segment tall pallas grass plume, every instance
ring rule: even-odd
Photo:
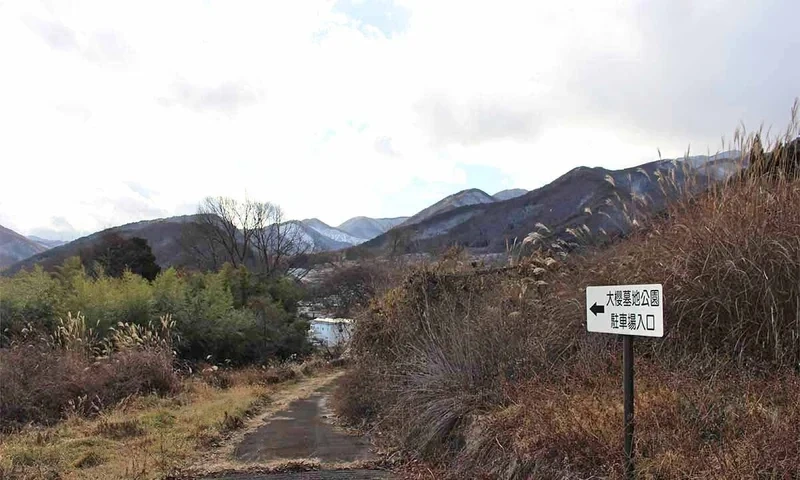
[[[744,124],[737,126],[731,142],[722,137],[719,151],[715,153],[707,151],[706,156],[714,159],[697,166],[691,163],[692,152],[689,146],[683,157],[669,160],[669,168],[655,170],[652,175],[640,167],[633,173],[627,173],[628,185],[632,184],[632,176],[637,173],[650,181],[655,181],[660,194],[666,201],[663,209],[655,208],[656,202],[652,195],[637,193],[633,188],[625,189],[608,173],[604,179],[613,189],[610,196],[599,206],[594,209],[588,206],[583,209],[583,214],[603,216],[621,232],[628,234],[645,231],[651,228],[654,215],[664,211],[673,216],[678,215],[695,204],[699,196],[715,199],[718,203],[724,201],[731,192],[730,187],[737,182],[753,189],[768,176],[777,189],[796,180],[800,172],[792,163],[796,151],[791,148],[800,133],[799,103],[796,99],[790,110],[790,121],[786,129],[776,135],[762,126],[757,131],[749,132]],[[520,242],[515,241],[507,245],[507,252],[513,263],[519,263],[526,253],[530,253],[538,248],[546,248],[554,233],[545,225],[537,223],[532,231]],[[608,238],[609,232],[602,228],[593,229],[583,223],[566,228],[565,232],[577,244],[583,246],[595,246],[601,244],[598,239]],[[724,152],[733,152],[733,156],[721,157]],[[759,192],[758,188],[748,193],[755,194]],[[661,150],[657,149],[658,156],[661,161]],[[751,205],[759,205],[756,200]]]
[[[66,318],[60,317],[53,333],[46,339],[48,344],[57,349],[70,352],[79,353],[89,358],[104,358],[113,353],[129,350],[145,350],[160,351],[174,355],[173,343],[179,339],[175,329],[175,321],[170,313],[160,316],[157,322],[151,321],[146,325],[141,325],[125,322],[120,322],[115,326],[110,328],[105,332],[101,332],[99,320],[92,326],[81,312],[77,312],[74,316],[68,311]]]

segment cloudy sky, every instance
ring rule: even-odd
[[[0,1],[0,223],[23,233],[61,239],[132,221],[195,212],[198,200],[209,194],[277,201],[292,218],[317,217],[334,226],[354,215],[395,216],[412,214],[449,193],[474,186],[492,193],[509,187],[536,188],[579,165],[619,168],[654,160],[659,148],[665,158],[720,150],[722,135],[731,136],[737,125],[785,127],[793,99],[800,94],[800,37],[795,33],[800,4],[793,1],[511,1],[473,2],[433,0],[171,1]]]

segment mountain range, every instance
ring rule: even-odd
[[[40,264],[47,269],[59,264],[68,257],[79,254],[82,250],[98,243],[106,235],[117,234],[124,238],[137,237],[145,238],[151,247],[157,262],[162,266],[190,266],[194,263],[187,253],[186,225],[198,221],[197,215],[186,215],[153,220],[141,221],[110,228],[69,242],[50,241],[36,237],[29,238],[0,226],[0,269],[6,268],[5,273],[11,273]],[[318,219],[293,220],[285,223],[307,248],[311,252],[319,252],[340,250],[360,244],[383,233],[407,218],[380,218],[356,217],[343,223],[339,228],[330,226]]]
[[[43,246],[48,249],[56,247],[68,243],[67,241],[61,240],[57,240],[47,239],[32,235],[30,235],[25,237]]]
[[[421,211],[404,221],[400,226],[408,226],[417,224],[437,215],[465,206],[472,205],[493,203],[497,201],[496,199],[483,191],[478,189],[467,189],[448,196]]]
[[[387,231],[405,221],[409,217],[383,218],[376,219],[362,216],[358,216],[347,220],[336,228],[358,238],[369,240]]]
[[[445,202],[452,206],[413,222],[408,221],[388,232],[358,246],[358,250],[384,253],[401,248],[401,253],[432,252],[453,245],[465,246],[475,253],[503,253],[510,243],[521,241],[532,232],[540,228],[551,237],[565,239],[576,236],[574,232],[580,229],[590,235],[612,236],[627,233],[638,209],[653,212],[663,209],[668,198],[688,189],[704,189],[709,183],[727,179],[742,168],[738,152],[725,152],[714,156],[700,156],[677,160],[660,160],[621,170],[609,170],[604,168],[577,167],[541,188],[505,200],[490,201],[488,196],[474,191],[460,192],[443,200],[429,209]],[[462,192],[471,201],[463,202],[456,200]]]
[[[531,191],[520,189],[504,190],[491,195],[479,189],[467,189],[450,195],[409,217],[384,218],[354,217],[337,226],[331,226],[316,218],[287,221],[311,253],[352,249],[355,253],[367,251],[379,254],[394,250],[402,243],[402,252],[429,252],[458,243],[478,253],[497,253],[505,251],[507,243],[524,238],[539,225],[545,225],[553,235],[563,236],[567,230],[580,227],[609,234],[624,233],[628,207],[637,208],[633,198],[648,198],[647,209],[656,210],[663,206],[668,196],[658,179],[670,179],[679,188],[687,176],[706,178],[699,183],[726,178],[739,169],[738,152],[725,152],[714,156],[699,156],[678,160],[660,160],[622,170],[582,167],[573,169],[547,185]],[[107,229],[64,244],[37,237],[26,237],[0,226],[0,268],[9,274],[37,264],[49,268],[99,242],[103,236],[114,233],[126,238],[137,236],[147,240],[161,266],[192,266],[192,258],[187,254],[185,226],[198,220],[196,215],[187,215],[132,223]]]
[[[0,268],[26,258],[31,257],[45,251],[49,248],[41,243],[17,233],[0,225]]]

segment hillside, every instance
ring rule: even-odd
[[[33,235],[29,235],[27,238],[47,248],[52,248],[66,244],[69,241],[59,240],[55,240],[47,239]]]
[[[384,233],[407,220],[410,217],[380,218],[374,218],[359,216],[347,220],[337,227],[338,229],[348,233],[353,236],[367,240],[374,238]]]
[[[740,176],[697,194],[677,197],[658,217],[645,220],[644,229],[601,247],[572,252],[553,246],[499,269],[477,268],[468,256],[450,255],[442,262],[414,271],[385,291],[359,319],[351,343],[351,366],[333,403],[340,417],[355,426],[378,429],[397,455],[426,459],[430,478],[793,478],[800,469],[800,404],[794,400],[800,395],[800,339],[796,334],[800,296],[800,210],[800,141],[778,155],[757,153]],[[658,172],[691,192],[739,170],[733,158],[651,163],[615,172],[581,167],[515,203],[519,207],[557,209],[553,196],[566,203],[564,214],[626,192],[655,195],[650,179]],[[635,475],[626,475],[622,445],[623,413],[620,383],[624,362],[619,334],[641,335],[644,324],[632,314],[598,311],[587,297],[587,285],[653,284],[663,284],[663,296],[649,306],[663,309],[664,338],[636,338],[636,386]],[[608,305],[637,305],[638,289],[607,288]],[[587,322],[605,322],[613,335],[587,332]],[[572,205],[582,192],[589,197]]]
[[[286,222],[284,225],[290,225],[299,231],[292,231],[292,235],[297,235],[299,242],[303,245],[302,249],[312,252],[319,252],[332,251],[344,249],[355,245],[352,241],[354,237],[339,231],[316,219],[302,221],[294,220]],[[364,241],[358,238],[358,244]]]
[[[556,237],[568,238],[567,229],[585,226],[593,233],[621,234],[627,232],[628,220],[626,214],[631,215],[635,209],[644,209],[650,212],[663,208],[666,198],[657,178],[662,177],[678,189],[684,188],[686,176],[700,179],[697,188],[703,187],[707,179],[722,180],[739,169],[736,156],[692,157],[686,162],[679,160],[660,160],[634,167],[615,171],[602,168],[577,167],[549,184],[520,196],[503,201],[478,203],[447,209],[415,223],[406,222],[389,235],[385,234],[363,244],[362,248],[379,252],[396,248],[399,237],[406,252],[432,252],[455,243],[471,248],[474,253],[500,253],[506,250],[507,242],[520,241],[535,229],[537,223],[547,226]]]
[[[39,243],[0,225],[0,269],[7,267],[21,260],[45,251],[47,247]]]
[[[106,234],[117,234],[124,238],[137,237],[144,238],[151,247],[157,263],[164,268],[172,266],[199,267],[199,260],[186,253],[188,248],[201,248],[196,239],[192,240],[186,227],[197,219],[196,215],[186,215],[132,223],[103,230],[49,250],[33,241],[21,237],[38,249],[32,254],[10,261],[6,274],[29,268],[38,263],[47,269],[62,263],[66,258],[80,254],[81,250],[96,245]],[[316,219],[301,221],[290,221],[283,224],[298,229],[291,234],[297,235],[304,246],[300,250],[312,252],[319,252],[343,249],[354,245],[353,240],[363,241],[331,227]]]
[[[105,235],[114,233],[124,238],[139,237],[144,238],[151,247],[157,263],[163,267],[186,264],[184,250],[181,244],[185,225],[194,220],[196,215],[186,215],[132,223],[107,229],[78,239],[63,245],[44,251],[11,265],[8,269],[8,273],[13,273],[22,269],[30,268],[37,263],[48,269],[60,264],[68,257],[78,255],[82,249],[96,245]]]
[[[124,238],[139,237],[146,239],[151,247],[157,263],[163,267],[176,266],[198,267],[198,260],[188,256],[186,246],[200,247],[189,236],[185,226],[196,219],[196,215],[187,215],[132,223],[107,229],[49,249],[44,245],[15,233],[7,229],[0,233],[0,249],[0,268],[8,267],[6,274],[29,268],[38,263],[47,269],[62,263],[68,257],[80,254],[81,250],[97,244],[106,234],[118,234]],[[340,250],[360,244],[366,240],[328,225],[317,219],[307,219],[300,221],[295,220],[284,223],[294,229],[291,234],[297,236],[303,246],[298,250],[310,252],[320,252]]]
[[[461,191],[446,197],[432,205],[424,209],[406,220],[400,225],[405,227],[418,224],[432,217],[452,211],[461,207],[472,205],[482,205],[496,202],[494,198],[481,190],[473,188]]]
[[[400,249],[404,252],[434,252],[456,243],[467,247],[477,254],[506,252],[508,242],[521,241],[540,224],[546,225],[556,237],[567,238],[567,229],[585,226],[593,233],[613,235],[624,233],[636,209],[651,211],[662,209],[666,198],[657,178],[669,179],[677,189],[683,188],[684,178],[688,173],[694,178],[718,180],[726,177],[738,169],[738,152],[725,152],[712,156],[697,156],[679,160],[661,160],[626,169],[614,171],[602,168],[577,167],[546,186],[526,193],[521,189],[505,190],[491,196],[478,189],[468,189],[446,197],[411,217],[382,218],[354,217],[336,228],[315,218],[290,222],[305,246],[300,250],[314,253],[347,249],[355,246],[379,254]],[[125,238],[136,236],[147,239],[160,266],[197,266],[197,260],[186,255],[188,238],[184,227],[196,217],[189,215],[133,223],[108,229],[48,250],[48,246],[57,244],[43,239],[30,239],[6,229],[0,231],[0,266],[11,272],[39,263],[49,268],[95,244],[106,234],[115,233]],[[646,205],[633,199],[647,199]]]

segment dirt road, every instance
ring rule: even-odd
[[[332,422],[333,416],[329,407],[330,395],[337,379],[331,381],[312,391],[310,395],[294,400],[284,408],[263,419],[260,424],[243,435],[232,452],[233,462],[242,465],[242,469],[234,468],[204,478],[239,480],[359,480],[391,478],[388,472],[364,467],[379,460],[371,451],[368,439],[344,431]],[[261,472],[259,467],[267,467],[272,473]]]
[[[338,463],[360,461],[373,461],[378,459],[370,452],[370,444],[366,438],[350,435],[334,427],[331,422],[332,414],[328,407],[328,402],[333,386],[327,385],[309,397],[297,400],[286,409],[273,416],[271,420],[260,428],[246,436],[236,449],[234,455],[238,460],[246,462],[266,462],[277,460],[315,459],[323,463]]]
[[[328,470],[297,472],[254,474],[240,473],[214,477],[208,477],[217,480],[325,480],[362,480],[385,479],[390,478],[387,473],[376,470],[360,469],[354,469],[352,470]]]

